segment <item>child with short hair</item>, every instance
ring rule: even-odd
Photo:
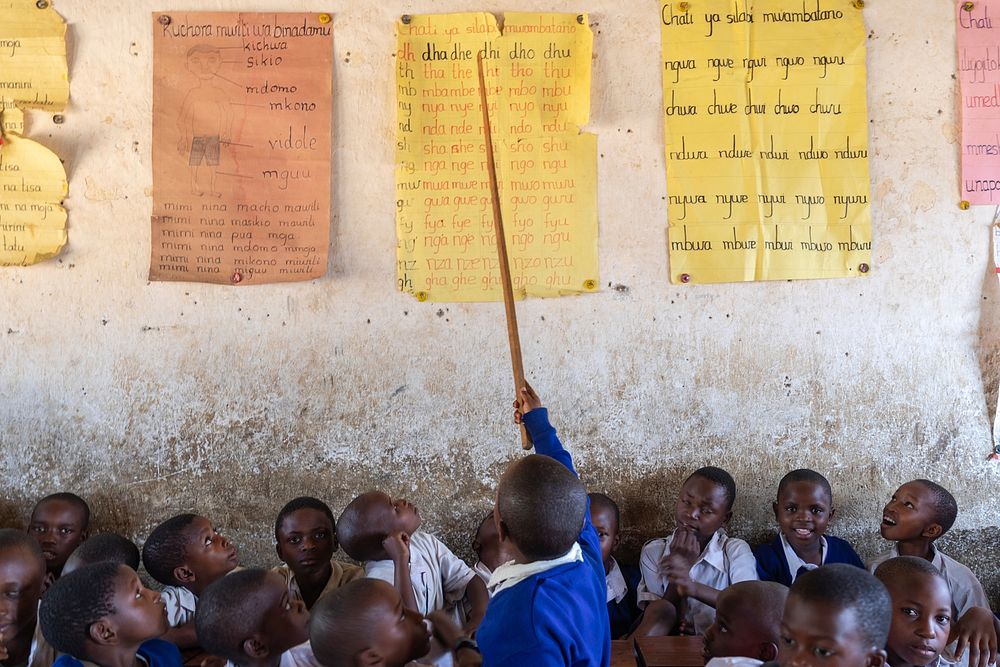
[[[675,507],[676,528],[671,537],[652,540],[643,547],[640,558],[641,581],[638,591],[639,608],[647,608],[637,634],[642,635],[664,634],[664,624],[650,624],[648,605],[666,599],[678,612],[681,633],[703,634],[714,620],[716,599],[720,591],[735,583],[758,579],[756,561],[746,541],[727,536],[725,528],[731,518],[737,485],[729,473],[717,467],[703,467],[692,473],[682,485]]]
[[[621,564],[614,558],[613,553],[620,543],[620,511],[618,505],[607,495],[600,493],[588,493],[591,520],[599,539],[606,583],[606,597],[612,640],[626,637],[642,613],[637,604],[637,590],[642,576],[637,568],[626,564]]]
[[[454,611],[465,596],[471,603],[470,617],[465,629],[471,632],[477,627],[485,611],[488,599],[485,585],[465,563],[433,535],[420,530],[422,520],[416,507],[404,499],[393,499],[383,492],[371,491],[358,496],[346,507],[337,524],[337,535],[344,550],[350,557],[363,562],[366,576],[383,580],[396,586],[407,608],[425,615],[440,609]]]
[[[126,565],[137,572],[140,564],[140,555],[138,547],[130,540],[113,532],[106,532],[92,535],[76,548],[67,560],[63,568],[63,575],[84,566],[100,562],[113,562]]]
[[[798,578],[789,591],[781,624],[777,663],[782,667],[882,667],[887,663],[885,647],[891,622],[891,600],[885,586],[864,569],[844,564],[830,564],[808,572]]]
[[[495,569],[488,584],[493,595],[477,636],[484,663],[490,667],[551,666],[599,667],[609,665],[611,645],[607,611],[605,574],[599,541],[588,511],[589,500],[573,466],[571,455],[563,448],[537,394],[529,387],[522,387],[514,404],[515,422],[524,424],[538,454],[526,456],[510,464],[499,480],[496,493],[495,517],[501,546],[513,560]]]
[[[187,512],[173,517],[156,526],[142,547],[142,562],[151,576],[165,586],[161,592],[171,630],[164,637],[182,648],[190,648],[198,645],[193,622],[199,595],[212,583],[238,567],[239,563],[236,548],[223,536],[218,533],[207,518]]]
[[[116,667],[135,664],[139,659],[149,667],[181,667],[181,656],[176,646],[159,639],[168,629],[163,602],[158,593],[143,586],[136,572],[126,566],[110,562],[103,562],[83,567],[62,577],[46,592],[39,609],[39,619],[44,636],[53,647],[64,654],[55,661],[53,667],[84,667],[84,661],[103,667]]]
[[[27,532],[39,543],[45,558],[50,582],[59,577],[69,556],[88,536],[91,512],[88,504],[76,494],[64,492],[49,495],[38,501],[33,510],[28,525]]]
[[[498,567],[509,560],[501,549],[495,521],[492,509],[482,519],[472,543],[472,549],[478,559],[472,570],[487,584],[493,571]]]
[[[332,556],[339,549],[335,529],[335,523],[332,512],[327,504],[315,498],[303,496],[288,502],[280,511],[275,522],[276,551],[283,564],[273,569],[285,579],[290,598],[303,601],[310,610],[319,597],[353,580],[364,576],[364,570],[358,566],[333,560]]]
[[[704,635],[704,657],[712,667],[755,667],[776,658],[780,641],[779,630],[788,593],[788,587],[772,581],[747,581],[734,584],[723,590],[718,596],[715,619]]]
[[[56,656],[48,646],[38,641],[37,620],[39,601],[43,592],[47,574],[46,562],[39,544],[26,533],[13,529],[1,529],[0,534],[0,625],[0,663],[14,667],[24,665],[28,667],[49,667]]]
[[[969,664],[973,667],[996,663],[997,628],[983,587],[970,569],[937,549],[934,543],[951,528],[957,517],[958,507],[954,496],[941,485],[927,479],[915,479],[899,487],[884,508],[880,531],[882,538],[896,542],[893,548],[869,562],[869,568],[872,572],[884,561],[899,556],[914,556],[931,562],[948,583],[957,615],[952,632],[958,640],[955,656],[961,659],[967,645],[970,651]]]
[[[779,482],[776,500],[773,504],[773,511],[779,528],[778,535],[769,543],[758,545],[753,551],[757,561],[757,571],[761,580],[774,581],[789,587],[802,573],[825,564],[844,563],[864,568],[863,562],[847,541],[825,533],[836,512],[833,502],[832,489],[827,479],[819,473],[809,469],[797,469],[786,474]]]
[[[888,662],[891,667],[937,667],[945,663],[940,656],[947,645],[951,628],[952,614],[951,594],[947,582],[936,568],[926,560],[910,556],[901,556],[885,561],[877,567],[874,574],[888,589],[892,602],[892,618],[887,645]]]
[[[399,592],[391,585],[380,579],[358,579],[322,597],[313,608],[309,624],[309,641],[316,659],[325,667],[359,667],[363,665],[380,665],[384,667],[400,667],[429,653],[431,634],[420,613],[405,606]]]
[[[290,594],[285,579],[277,572],[258,569],[245,569],[219,579],[206,588],[200,598],[195,620],[198,637],[203,648],[209,653],[227,659],[227,667],[319,667],[308,643],[309,613],[301,599],[296,599]]]

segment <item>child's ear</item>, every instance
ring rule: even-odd
[[[276,542],[275,547],[276,553],[278,557],[281,562],[284,562],[284,558],[282,553],[281,552],[281,547],[280,542]]]
[[[195,575],[193,571],[185,565],[180,565],[172,571],[175,579],[182,584],[188,584],[195,581]]]
[[[921,537],[932,539],[936,539],[940,537],[944,532],[944,531],[941,525],[934,523],[932,523],[923,530]]]
[[[263,642],[256,635],[245,640],[242,644],[242,648],[246,655],[255,659],[262,659],[268,657],[270,652],[267,645]]]
[[[888,667],[887,658],[887,651],[880,649],[873,649],[866,657],[865,667]]]
[[[381,667],[385,665],[385,661],[382,655],[373,647],[368,647],[354,655],[354,663],[355,667]]]
[[[778,649],[777,644],[765,642],[759,645],[757,658],[763,662],[770,662],[777,659]]]
[[[616,550],[620,544],[621,539],[620,534],[616,532],[612,544],[612,551]]]
[[[723,521],[724,525],[728,525],[733,515],[733,514],[732,510],[728,510],[725,516],[724,523]]]
[[[828,522],[833,520],[837,512],[836,508],[835,507],[831,507],[829,514]]]
[[[113,624],[105,617],[90,625],[88,630],[88,634],[91,640],[100,645],[104,646],[117,644],[117,634]]]
[[[775,518],[776,521],[780,520],[779,519],[779,510],[777,501],[773,501],[772,504],[772,508]]]

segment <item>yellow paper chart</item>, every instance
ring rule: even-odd
[[[69,97],[69,84],[65,40],[66,22],[46,3],[40,9],[35,0],[0,0],[0,72],[0,111],[13,107],[40,109],[52,112],[63,111]]]
[[[770,0],[756,4],[749,0],[706,0],[682,10],[683,2],[661,2],[661,25],[668,194],[670,278],[674,284],[845,277],[866,274],[870,267],[871,227],[866,95],[865,36],[862,12],[847,0]]]
[[[553,296],[598,290],[596,190],[596,136],[579,131],[589,117],[592,35],[584,15],[507,13],[502,37],[492,13],[467,13],[408,17],[397,22],[397,271],[399,288],[425,301],[494,301],[502,299],[479,89],[477,55],[482,55],[496,155],[497,172],[515,296]]]
[[[26,266],[56,255],[67,242],[66,225],[67,213],[60,203],[67,194],[68,188],[64,167],[56,155],[40,144],[13,134],[5,134],[0,145],[0,266]]]

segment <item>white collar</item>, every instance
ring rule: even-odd
[[[564,564],[583,561],[582,549],[578,543],[574,543],[567,553],[554,559],[521,564],[511,561],[499,566],[492,574],[487,585],[490,595],[494,596],[502,591],[512,587],[531,576],[547,571]]]
[[[620,567],[616,560],[612,557],[612,567],[606,576],[607,602],[621,603],[628,591],[628,586]]]
[[[779,532],[779,537],[782,544],[792,582],[796,580],[800,569],[803,568],[810,570],[817,569],[819,566],[803,561],[794,550],[783,533]],[[825,564],[828,551],[825,537],[821,536],[821,564]]]

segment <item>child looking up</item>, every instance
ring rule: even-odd
[[[309,613],[303,601],[294,599],[289,593],[285,579],[276,572],[257,569],[244,569],[218,580],[205,589],[200,599],[195,621],[201,646],[210,654],[226,658],[230,667],[312,667],[317,665],[308,642]]]
[[[641,581],[638,592],[639,607],[664,599],[678,609],[683,631],[702,635],[714,620],[716,599],[720,591],[735,583],[757,579],[756,561],[748,544],[742,540],[728,537],[724,528],[731,518],[736,492],[735,482],[729,473],[717,467],[703,467],[690,474],[681,488],[675,508],[676,528],[671,537],[652,540],[643,547],[640,558]],[[659,634],[650,631],[641,626],[638,634]],[[643,626],[647,626],[649,619],[643,618]]]
[[[948,583],[957,614],[952,633],[958,640],[955,656],[961,659],[967,645],[970,651],[969,667],[982,667],[996,662],[997,633],[994,618],[989,609],[989,603],[982,586],[970,569],[937,549],[934,543],[952,527],[957,516],[957,502],[950,492],[931,480],[919,479],[907,483],[898,488],[884,509],[880,530],[882,538],[896,542],[893,548],[869,562],[869,569],[873,571],[884,561],[897,556],[914,556],[931,562]]]
[[[779,630],[788,592],[787,586],[769,581],[747,581],[734,584],[721,592],[718,597],[715,620],[705,633],[704,657],[712,667],[753,667],[776,658],[780,641]]]
[[[64,565],[63,575],[86,565],[108,561],[126,565],[137,572],[140,564],[140,554],[136,545],[130,540],[120,535],[113,533],[99,533],[90,537],[74,550]]]
[[[394,587],[379,579],[358,579],[321,598],[313,608],[309,626],[310,645],[318,661],[326,667],[359,667],[363,665],[379,665],[383,667],[400,667],[427,654],[430,649],[430,633],[420,613],[405,607],[399,593]]]
[[[884,667],[886,660],[885,647],[891,621],[891,600],[884,586],[865,570],[844,564],[831,564],[808,572],[799,577],[790,589],[781,624],[778,663],[781,667]]]
[[[237,550],[227,539],[218,533],[207,518],[193,514],[182,514],[171,518],[157,526],[143,545],[142,560],[146,569],[152,577],[165,586],[161,592],[171,630],[164,638],[183,648],[188,648],[198,645],[193,621],[200,593],[212,583],[238,567]]]
[[[844,563],[864,568],[864,564],[849,543],[839,538],[826,535],[827,526],[837,512],[833,504],[831,486],[823,475],[808,469],[797,469],[786,474],[779,483],[776,500],[773,504],[774,515],[779,527],[778,535],[772,542],[760,545],[754,549],[759,577],[763,580],[774,581],[789,586],[804,572],[825,564]]]
[[[613,555],[620,542],[619,528],[620,522],[620,512],[616,503],[609,497],[600,493],[592,493],[588,495],[590,506],[590,517],[599,539],[606,582],[606,598],[612,639],[618,639],[627,635],[631,630],[633,625],[641,615],[637,602],[637,589],[642,576],[637,568],[627,565],[620,565]]]
[[[27,531],[39,544],[45,557],[50,582],[59,577],[66,561],[70,555],[88,536],[90,517],[90,506],[80,497],[72,493],[57,493],[45,497],[38,502],[32,512]]]
[[[509,559],[502,553],[493,513],[491,510],[482,520],[478,528],[472,544],[472,548],[478,559],[473,568],[474,572],[486,583],[494,570]]]
[[[484,664],[493,667],[553,666],[598,667],[609,665],[611,644],[607,613],[605,575],[599,540],[590,518],[586,491],[577,476],[570,455],[561,445],[537,394],[529,387],[523,387],[515,404],[515,421],[524,424],[538,453],[514,461],[501,476],[496,491],[495,519],[502,549],[514,560],[495,569],[488,584],[493,596],[477,636]]]
[[[875,575],[888,589],[892,602],[892,619],[887,646],[890,667],[927,667],[941,664],[940,655],[947,645],[950,632],[952,611],[951,596],[947,583],[935,567],[926,560],[910,556],[904,556],[886,560],[876,568]]]
[[[366,576],[383,580],[396,586],[407,608],[425,615],[440,609],[452,610],[467,595],[471,604],[471,613],[466,627],[471,633],[477,627],[485,610],[488,599],[485,585],[465,563],[457,557],[436,537],[420,530],[422,520],[416,507],[403,499],[393,499],[383,492],[371,491],[356,498],[346,507],[337,524],[337,535],[346,553],[356,560],[364,561]]]
[[[39,609],[39,618],[43,634],[53,647],[64,654],[55,661],[53,667],[84,667],[84,661],[103,667],[120,667],[143,663],[149,667],[181,667],[180,653],[174,645],[156,638],[168,630],[164,605],[158,593],[143,586],[136,573],[125,565],[105,562],[83,567],[61,578],[46,592]]]
[[[46,577],[46,562],[38,543],[25,533],[12,529],[2,529],[0,533],[0,663],[5,667],[49,667],[54,657],[50,651],[39,652],[37,645],[33,645],[36,628],[38,608]]]
[[[320,500],[310,497],[299,497],[286,504],[278,514],[275,524],[275,534],[277,554],[284,564],[274,570],[285,579],[291,599],[304,601],[307,608],[311,608],[320,596],[350,581],[364,576],[364,570],[358,566],[332,560],[333,553],[337,551],[338,546],[333,515],[329,507]]]

